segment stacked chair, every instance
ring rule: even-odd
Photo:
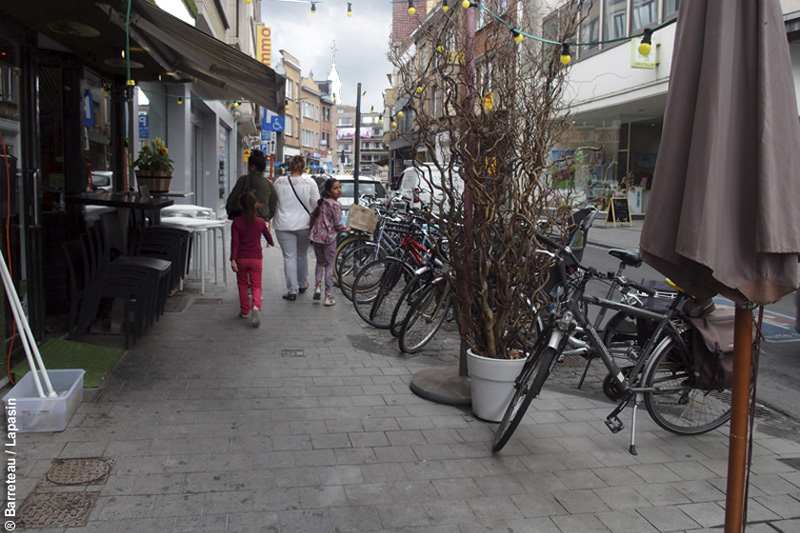
[[[76,240],[67,242],[63,246],[69,270],[70,296],[69,339],[78,339],[89,330],[96,319],[102,303],[110,299],[122,301],[122,328],[124,332],[126,349],[154,325],[164,311],[167,298],[182,280],[187,262],[189,241],[188,232],[169,232],[164,238],[156,239],[146,227],[139,236],[133,235],[129,241],[132,246],[127,245],[117,213],[103,213],[99,223],[92,226]]]

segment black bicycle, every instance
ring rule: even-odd
[[[522,420],[532,400],[538,395],[557,362],[567,353],[593,354],[600,357],[607,368],[620,399],[618,405],[606,418],[606,425],[614,434],[625,428],[618,415],[633,401],[633,409],[630,452],[635,455],[635,424],[637,407],[643,402],[653,420],[661,427],[676,434],[689,435],[704,433],[722,425],[730,419],[730,392],[698,385],[696,364],[691,352],[691,323],[682,311],[683,304],[691,296],[679,291],[664,314],[632,305],[585,294],[585,287],[590,280],[610,277],[580,264],[567,248],[543,236],[539,236],[554,252],[548,252],[554,259],[562,290],[552,292],[555,296],[549,311],[543,318],[544,328],[514,384],[515,391],[504,416],[497,429],[492,448],[496,452],[503,448]],[[585,304],[599,305],[640,319],[651,320],[657,324],[632,366],[623,371],[586,315]],[[654,294],[652,289],[618,277],[615,281],[621,288],[635,290],[645,294]],[[565,260],[569,260],[571,275],[565,267]]]

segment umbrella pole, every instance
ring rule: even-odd
[[[736,304],[735,317],[733,381],[729,446],[728,469],[725,515],[725,533],[741,533],[743,529],[745,482],[750,391],[752,350],[752,304]]]

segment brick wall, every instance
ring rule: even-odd
[[[414,31],[425,16],[427,11],[427,3],[423,0],[418,0],[414,2],[416,12],[413,16],[408,14],[408,6],[407,2],[396,2],[392,4],[393,8],[392,19],[393,23],[392,32],[392,42],[397,43],[402,41],[410,35]]]

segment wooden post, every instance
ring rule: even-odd
[[[733,382],[729,446],[728,473],[725,514],[725,533],[739,533],[743,532],[746,460],[747,456],[752,349],[752,304],[737,304],[735,314]]]

